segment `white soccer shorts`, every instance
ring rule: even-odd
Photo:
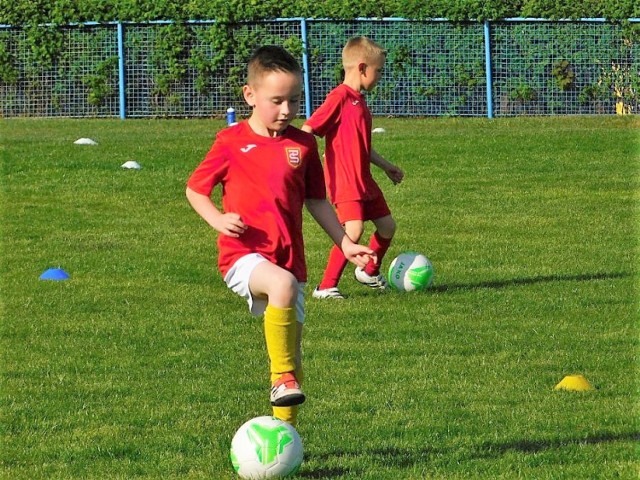
[[[252,315],[257,316],[264,314],[268,301],[266,298],[260,298],[254,297],[249,288],[249,280],[254,268],[260,263],[268,260],[260,254],[252,253],[239,258],[229,270],[225,276],[224,281],[231,290],[246,300]],[[298,283],[298,294],[296,303],[297,321],[304,324],[305,311],[304,304],[304,291],[305,283]]]

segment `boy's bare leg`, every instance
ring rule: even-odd
[[[270,401],[273,406],[282,407],[287,407],[303,403],[305,399],[295,372],[300,364],[298,357],[299,349],[299,336],[296,308],[299,287],[297,281],[291,273],[269,262],[262,262],[256,266],[251,276],[249,283],[252,294],[259,297],[268,298],[268,303],[264,316],[264,328],[267,351],[269,356],[272,385]]]

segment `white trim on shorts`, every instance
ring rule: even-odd
[[[268,303],[268,299],[254,297],[249,288],[249,281],[251,274],[257,265],[265,261],[269,261],[265,257],[257,253],[252,253],[239,258],[228,271],[224,278],[224,280],[229,289],[243,298],[247,301],[251,314],[255,316],[259,316],[263,314]],[[297,322],[304,323],[305,312],[304,303],[304,291],[305,283],[298,282],[298,294],[296,304]]]

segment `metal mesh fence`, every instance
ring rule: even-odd
[[[118,116],[118,59],[117,40],[114,26],[79,26],[46,30],[43,35],[59,47],[58,51],[51,51],[27,41],[27,32],[15,29],[0,30],[0,38],[7,56],[12,59],[13,71],[5,71],[5,75],[15,74],[15,82],[0,77],[0,114],[5,117],[18,116]]]
[[[623,26],[597,21],[554,22],[517,19],[491,23],[489,30],[483,24],[440,21],[412,21],[397,19],[344,21],[285,19],[248,24],[218,25],[214,22],[122,24],[98,24],[55,28],[44,26],[37,31],[40,41],[34,41],[32,32],[0,25],[0,116],[100,116],[113,117],[222,116],[228,106],[234,106],[241,118],[249,113],[241,94],[247,60],[255,46],[267,44],[285,45],[307,68],[305,75],[306,100],[301,107],[302,115],[312,112],[341,80],[341,51],[346,39],[358,35],[368,35],[389,50],[384,77],[367,98],[374,115],[401,116],[488,116],[638,113],[640,93],[640,42],[625,34]],[[486,66],[486,49],[493,60]],[[487,78],[492,82],[491,92],[487,92]]]
[[[341,53],[346,39],[360,35],[369,36],[389,51],[384,74],[375,90],[367,95],[367,102],[374,115],[405,116],[464,115],[486,115],[486,102],[484,62],[483,29],[481,24],[455,24],[447,22],[383,21],[357,21],[353,22],[312,22],[309,29],[308,41],[311,69],[310,75],[313,88],[312,104],[315,109],[321,104],[327,92],[341,82]]]
[[[639,61],[640,45],[624,39],[620,25],[592,22],[533,22],[519,23],[500,23],[492,26],[494,96],[495,100],[494,111],[497,116],[515,115],[596,114],[616,113],[616,91],[610,83],[617,80],[632,88],[634,83],[639,86],[640,65]],[[634,112],[638,112],[638,90],[634,95],[627,91],[627,99]]]
[[[264,44],[286,45],[302,62],[301,29],[299,20],[235,25],[230,27],[234,45],[244,45],[243,49],[224,50],[221,58],[215,36],[218,32],[213,22],[201,22],[187,25],[159,24],[151,28],[147,25],[127,26],[125,40],[127,117],[168,116],[186,116],[191,117],[221,115],[231,105],[235,106],[241,115],[249,113],[242,99],[242,86],[245,80],[246,61],[254,48]],[[182,51],[166,52],[167,45],[176,37],[182,40]]]

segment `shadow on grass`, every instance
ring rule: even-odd
[[[509,452],[518,452],[528,454],[532,454],[547,450],[559,449],[570,446],[579,445],[595,445],[619,442],[636,442],[640,440],[640,432],[628,432],[618,434],[608,433],[596,434],[586,438],[572,439],[524,440],[502,443],[487,442],[475,447],[471,447],[468,455],[462,453],[462,457],[472,460],[481,459],[495,459]],[[392,447],[376,449],[365,449],[356,452],[350,451],[332,451],[317,455],[310,454],[307,459],[321,464],[342,458],[358,460],[370,466],[375,464],[402,469],[410,468],[419,465],[428,464],[430,459],[435,455],[444,455],[459,456],[461,452],[449,452],[441,448],[431,448],[418,445],[414,448],[400,448]],[[340,467],[322,467],[298,473],[298,477],[312,479],[337,478],[359,474],[351,468]]]
[[[574,439],[532,440],[525,440],[503,443],[494,443],[490,442],[482,444],[472,458],[493,458],[501,456],[507,452],[536,453],[546,450],[557,449],[574,445],[595,445],[618,442],[636,442],[640,440],[640,432],[626,432],[628,433],[610,434],[597,434],[586,438]]]
[[[368,465],[377,464],[387,467],[408,468],[418,464],[422,464],[427,463],[430,456],[437,452],[436,450],[417,446],[416,448],[405,448],[405,449],[393,447],[374,449],[366,449],[357,452],[339,451],[333,451],[318,455],[309,455],[307,459],[322,463],[341,458],[346,458],[361,459],[362,462]],[[338,478],[349,475],[350,476],[357,475],[358,472],[351,468],[346,468],[335,467],[331,468],[320,468],[309,471],[299,473],[300,478]]]
[[[298,478],[321,479],[327,478],[328,479],[338,478],[353,474],[353,472],[347,469],[343,468],[319,468],[311,471],[304,471],[300,472],[295,476]]]
[[[446,293],[465,290],[486,289],[496,289],[550,282],[579,282],[626,278],[635,275],[630,272],[619,272],[617,273],[600,273],[576,275],[553,275],[524,278],[516,278],[512,279],[481,282],[473,284],[450,284],[436,285],[424,291],[425,293],[434,292],[442,292]]]

